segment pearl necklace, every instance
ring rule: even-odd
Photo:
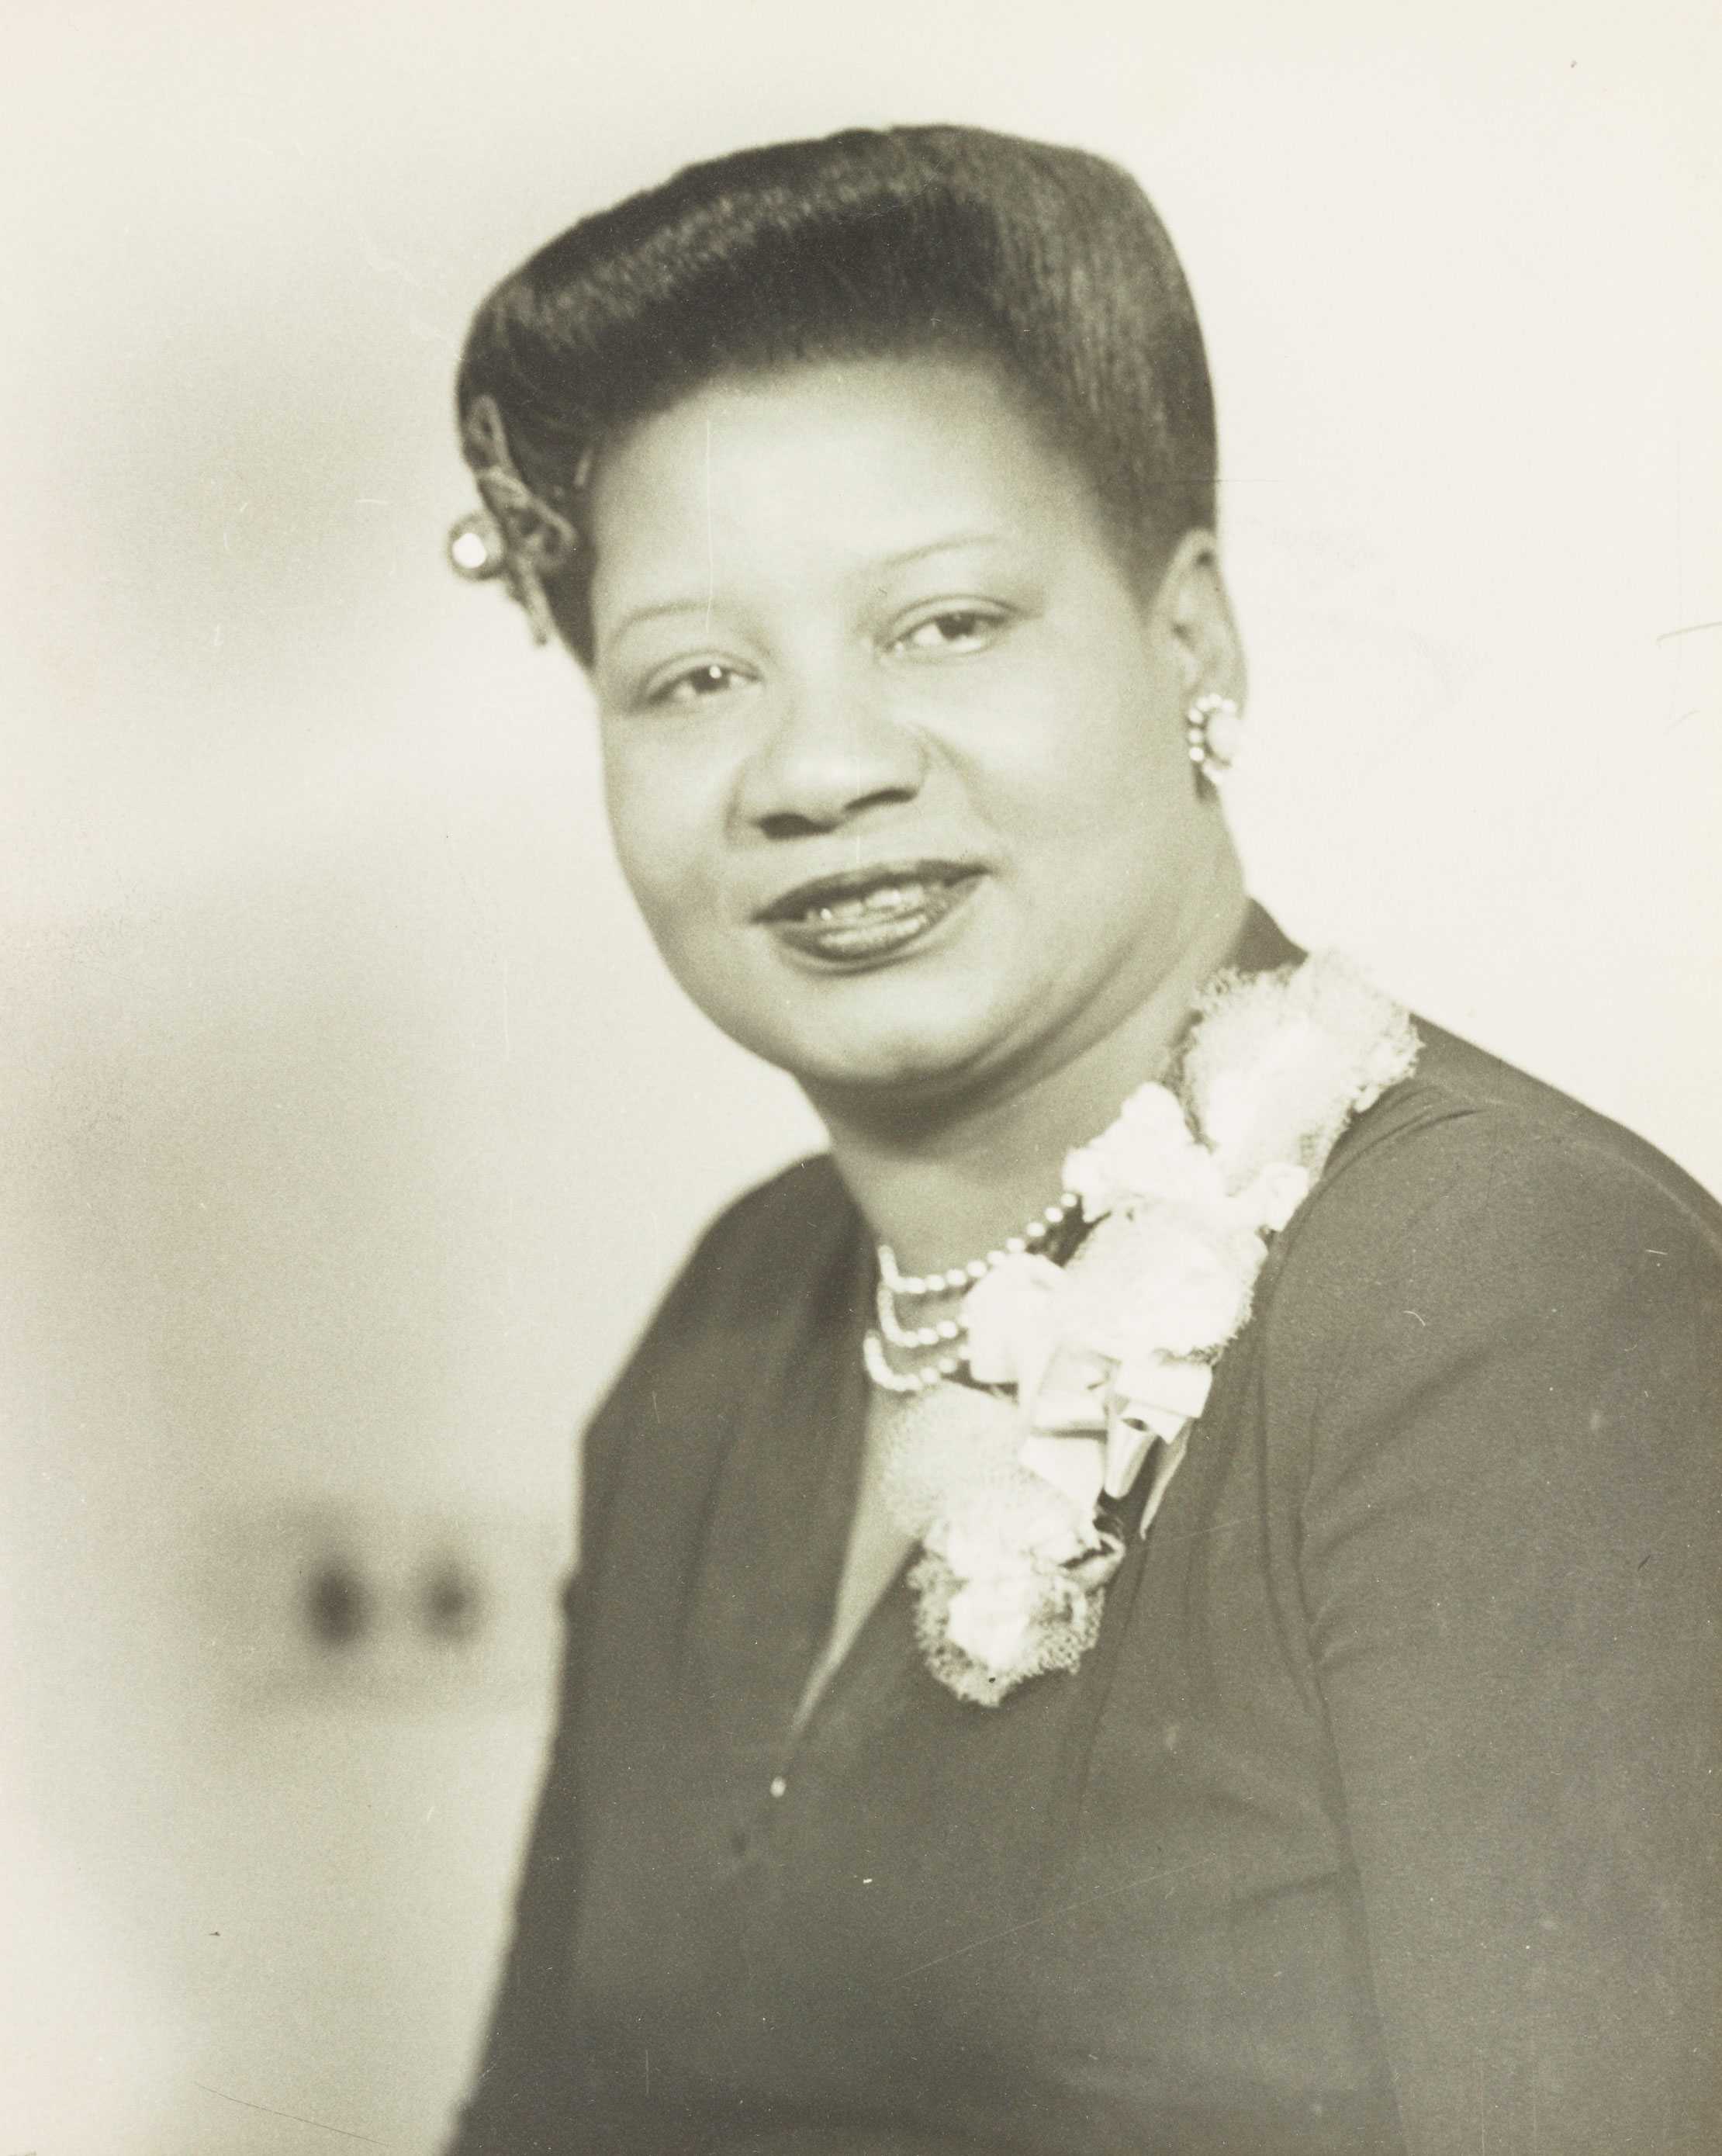
[[[889,1245],[878,1245],[879,1279],[874,1295],[879,1325],[869,1329],[864,1341],[864,1361],[869,1379],[882,1390],[898,1396],[914,1396],[956,1375],[964,1364],[966,1325],[960,1314],[916,1326],[905,1325],[897,1312],[898,1301],[924,1301],[966,1291],[1008,1260],[1038,1250],[1080,1204],[1077,1194],[1069,1190],[1001,1245],[964,1265],[923,1276],[902,1274]],[[905,1372],[896,1369],[886,1352],[885,1342],[910,1353],[941,1349],[931,1362]]]

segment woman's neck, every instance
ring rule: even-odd
[[[1198,922],[1151,994],[1104,1033],[1057,1064],[977,1098],[900,1121],[824,1101],[816,1102],[830,1133],[837,1168],[877,1238],[890,1245],[905,1271],[925,1272],[962,1264],[1003,1243],[1060,1194],[1064,1155],[1109,1126],[1127,1095],[1162,1069],[1186,1027],[1194,997],[1233,955],[1248,904],[1235,864],[1225,891],[1207,900]]]

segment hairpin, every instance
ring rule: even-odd
[[[482,394],[472,402],[462,428],[462,446],[484,506],[459,520],[449,532],[448,557],[458,574],[477,582],[502,576],[510,595],[525,613],[536,643],[549,641],[554,626],[541,579],[563,565],[579,543],[575,526],[526,485],[513,461],[500,409],[492,396]]]

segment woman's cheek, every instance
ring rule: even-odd
[[[603,742],[603,775],[608,819],[619,862],[632,889],[648,916],[685,874],[685,865],[700,849],[700,817],[696,772],[684,757],[672,757],[618,730]]]

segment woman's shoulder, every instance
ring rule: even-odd
[[[1351,1278],[1389,1259],[1403,1235],[1427,1246],[1448,1224],[1483,1214],[1493,1224],[1491,1243],[1556,1265],[1565,1258],[1591,1265],[1658,1225],[1714,1258],[1722,1257],[1722,1205],[1653,1145],[1566,1094],[1419,1016],[1413,1020],[1420,1050],[1412,1072],[1355,1121],[1335,1148],[1316,1186],[1279,1245],[1264,1286],[1289,1271],[1296,1277],[1339,1269]],[[1294,968],[1309,956],[1259,905],[1251,905],[1237,962],[1247,971]]]
[[[1452,1361],[1507,1353],[1560,1363],[1663,1341],[1678,1363],[1722,1355],[1722,1206],[1650,1143],[1545,1083],[1420,1019],[1421,1052],[1414,1071],[1351,1125],[1277,1250],[1264,1286],[1263,1318],[1280,1341],[1282,1366],[1300,1363],[1312,1381],[1330,1385],[1342,1355],[1353,1379],[1371,1367],[1383,1375],[1403,1359],[1404,1335],[1417,1336],[1421,1368],[1432,1350]]]
[[[588,1545],[627,1456],[677,1450],[695,1432],[703,1444],[724,1427],[729,1409],[757,1383],[760,1372],[829,1325],[844,1322],[847,1298],[852,1297],[861,1223],[828,1155],[801,1160],[733,1201],[706,1228],[587,1423],[582,1443],[585,1535]]]
[[[850,1247],[858,1230],[858,1215],[828,1153],[799,1159],[740,1195],[716,1214],[700,1237],[677,1282],[690,1292],[726,1298],[777,1300],[804,1285],[823,1264]]]
[[[1642,1230],[1665,1228],[1683,1246],[1722,1258],[1722,1206],[1687,1173],[1647,1141],[1556,1089],[1422,1019],[1416,1069],[1351,1126],[1336,1147],[1305,1211],[1309,1240],[1327,1247],[1355,1240],[1379,1261],[1396,1233],[1426,1241],[1448,1223],[1492,1223],[1483,1247],[1511,1249],[1550,1265],[1573,1260],[1590,1266],[1632,1249]]]
[[[705,1227],[659,1304],[605,1406],[612,1409],[641,1383],[653,1383],[668,1363],[698,1359],[715,1346],[730,1356],[763,1330],[795,1324],[847,1281],[860,1230],[859,1219],[828,1154],[799,1160],[732,1201]]]

